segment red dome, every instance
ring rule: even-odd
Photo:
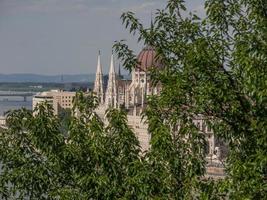
[[[156,53],[155,48],[148,46],[147,46],[140,52],[137,58],[139,65],[138,63],[137,68],[143,71],[148,71],[146,70],[152,67],[161,68],[162,66],[162,65],[158,58],[156,58]]]

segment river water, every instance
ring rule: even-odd
[[[31,110],[32,108],[32,97],[27,97],[27,102],[26,100],[25,102],[23,97],[14,97],[4,96],[0,96],[0,116],[3,116],[5,112],[10,110],[19,109],[23,107],[24,107]],[[1,90],[0,93],[3,93]]]

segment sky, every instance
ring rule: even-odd
[[[128,11],[134,11],[141,22],[148,25],[151,19],[151,13],[155,13],[157,9],[165,8],[167,0],[0,0],[0,74],[21,73],[31,73],[48,75],[69,74],[86,74],[95,73],[98,51],[101,50],[101,60],[104,73],[108,72],[112,46],[116,40],[126,39],[130,48],[134,50],[136,54],[142,49],[142,45],[137,43],[136,38],[129,34],[122,24],[120,17],[123,12]],[[201,16],[204,12],[203,0],[187,0],[188,10],[196,10]],[[118,60],[114,62],[118,67]]]

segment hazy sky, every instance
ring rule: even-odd
[[[120,16],[122,12],[129,10],[135,12],[144,24],[149,24],[151,16],[151,12],[155,12],[156,8],[163,8],[166,4],[167,0],[0,0],[0,73],[26,73],[49,74],[86,74],[95,72],[98,50],[101,50],[102,58],[102,64],[104,72],[108,71],[111,49],[115,40],[126,39],[131,48],[138,53],[142,46],[138,45],[134,39],[128,32],[121,23]],[[187,0],[188,7],[203,14],[203,0]]]

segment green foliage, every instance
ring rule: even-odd
[[[7,117],[8,129],[1,131],[0,140],[1,145],[0,150],[0,159],[2,162],[2,171],[0,177],[1,199],[23,199],[27,198],[34,199],[88,199],[92,198],[97,199],[111,199],[123,197],[126,191],[126,186],[123,182],[131,176],[135,163],[140,163],[139,157],[140,150],[139,143],[131,129],[128,129],[126,115],[124,112],[110,109],[107,113],[108,125],[104,127],[104,124],[97,115],[92,110],[97,104],[96,98],[91,95],[84,95],[78,92],[76,96],[74,110],[81,112],[87,110],[77,117],[71,116],[70,122],[67,136],[61,128],[61,123],[58,117],[54,116],[51,105],[46,103],[38,105],[34,115],[29,111],[23,109],[9,113]]]
[[[162,84],[162,91],[160,96],[150,98],[146,114],[151,134],[151,153],[169,163],[176,163],[177,169],[173,166],[173,177],[184,183],[190,183],[179,191],[179,195],[184,194],[183,198],[189,198],[187,190],[194,190],[195,197],[201,194],[198,198],[209,199],[220,198],[243,199],[262,199],[267,196],[266,170],[267,162],[267,122],[266,118],[267,114],[267,42],[267,4],[265,0],[209,0],[205,1],[206,16],[203,20],[191,13],[185,15],[186,9],[183,0],[169,0],[165,9],[157,11],[154,23],[149,28],[145,28],[131,11],[122,15],[123,21],[130,33],[138,34],[138,41],[142,41],[146,44],[155,47],[159,58],[165,66],[164,70],[151,69],[153,85]],[[200,152],[203,145],[203,139],[196,131],[196,127],[191,123],[196,116],[201,116],[212,126],[216,137],[221,138],[229,144],[229,154],[226,162],[227,172],[227,178],[212,185],[199,182],[200,188],[192,185],[195,181],[193,177],[198,177],[203,174],[203,156]],[[132,57],[131,52],[125,43],[121,41],[114,45],[115,50],[128,68],[134,67],[137,63]],[[180,126],[178,133],[174,134],[173,127]],[[190,138],[186,143],[183,138]],[[184,171],[178,166],[185,166]],[[183,153],[189,150],[190,154]]]
[[[68,108],[64,109],[65,108],[61,108],[59,112],[59,116],[58,117],[61,123],[61,131],[65,133],[67,136],[67,132],[70,125],[72,119],[71,114],[72,110]]]

